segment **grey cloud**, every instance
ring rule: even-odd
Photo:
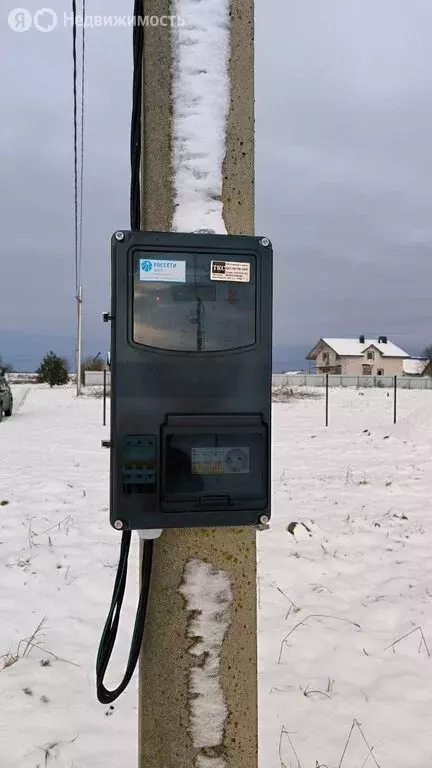
[[[0,86],[2,117],[0,128],[0,219],[2,230],[2,279],[0,283],[0,302],[2,317],[2,330],[28,330],[47,334],[72,335],[75,329],[73,212],[74,208],[73,169],[72,32],[63,26],[63,12],[70,14],[70,3],[56,3],[60,23],[56,30],[46,34],[33,30],[20,34],[12,32],[7,25],[7,12],[0,12],[0,57],[8,76],[2,78]],[[129,132],[131,89],[131,29],[108,28],[87,30],[87,70],[83,247],[84,327],[86,335],[101,338],[101,312],[107,309],[109,303],[110,241],[112,230],[129,225]],[[125,11],[113,0],[92,3],[91,13],[117,14]],[[39,0],[26,0],[25,6],[34,13],[41,5]]]
[[[430,46],[432,6],[427,0],[383,0],[379,3],[335,0],[319,0],[315,2],[276,3],[275,13],[259,2],[257,16],[257,226],[272,235],[277,250],[275,331],[278,342],[307,343],[322,335],[355,335],[360,332],[392,334],[415,351],[432,337],[428,292],[432,280],[430,211],[432,202],[430,137],[432,126],[432,77]]]
[[[428,0],[383,0],[256,0],[256,96],[257,232],[271,236],[276,250],[275,333],[277,343],[312,345],[318,337],[386,333],[414,351],[432,339],[428,290],[432,280],[430,211],[432,207],[432,74],[430,44],[432,3]],[[33,31],[18,36],[7,28],[7,13],[0,12],[0,53],[4,75],[0,83],[1,120],[0,129],[0,218],[2,234],[0,300],[3,328],[72,334],[74,327],[71,29],[60,28],[46,35]],[[109,240],[112,230],[129,224],[129,132],[131,77],[131,29],[88,29],[85,207],[83,269],[87,334],[97,334],[109,291]],[[113,0],[94,0],[91,13],[133,13]],[[25,6],[34,11],[42,4],[37,0],[26,0]],[[70,11],[68,2],[57,12]]]

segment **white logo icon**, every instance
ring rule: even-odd
[[[42,32],[50,32],[56,28],[58,22],[58,18],[56,12],[49,8],[42,8],[35,13],[33,19],[34,25],[36,29]]]
[[[31,27],[33,22],[32,14],[26,9],[22,8],[16,8],[11,11],[8,16],[8,22],[9,26],[13,31],[20,32],[24,32],[28,31]]]
[[[27,32],[33,25],[36,30],[43,32],[50,32],[56,28],[58,23],[58,17],[55,11],[49,8],[41,8],[32,15],[30,11],[24,8],[16,8],[11,11],[8,16],[8,23],[10,28],[16,32]]]

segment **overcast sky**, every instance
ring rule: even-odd
[[[256,101],[257,233],[272,237],[276,256],[275,303],[275,341],[280,344],[314,344],[320,336],[388,335],[413,352],[432,340],[432,150],[432,0],[256,0]],[[13,3],[0,13],[0,55],[3,73],[0,84],[0,219],[1,227],[0,328],[69,335],[74,332],[72,96],[71,29],[60,27],[47,35],[35,30],[20,34],[10,31],[6,17]],[[99,335],[100,313],[109,307],[109,241],[112,231],[129,224],[129,133],[131,73],[130,29],[101,28],[88,31],[83,277],[86,303],[85,332]],[[132,13],[132,3],[109,0],[87,0],[88,13]],[[25,0],[25,6],[34,12],[41,7],[40,0]],[[57,1],[55,8],[61,15],[71,4]]]

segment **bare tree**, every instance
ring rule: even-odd
[[[432,361],[432,344],[428,344],[424,349],[422,353],[422,357],[428,360],[428,361]]]

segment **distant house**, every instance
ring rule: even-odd
[[[410,376],[432,376],[432,363],[429,359],[425,358],[410,358],[403,361],[403,370],[405,375]]]
[[[366,375],[385,376],[404,375],[404,361],[410,358],[408,354],[388,340],[386,336],[381,336],[376,339],[368,339],[360,335],[357,339],[344,339],[322,338],[307,356],[307,360],[315,361],[315,373],[323,373],[362,376]]]

